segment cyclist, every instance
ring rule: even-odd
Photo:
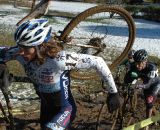
[[[157,96],[158,92],[160,88],[160,78],[158,76],[158,71],[157,67],[155,63],[151,62],[148,61],[148,54],[146,50],[144,49],[140,49],[135,52],[133,58],[134,58],[134,62],[132,63],[130,68],[128,72],[126,74],[124,80],[125,83],[130,83],[135,79],[141,78],[140,79],[142,80],[143,84],[141,84],[137,85],[137,88],[142,88],[143,90],[146,106],[146,118],[151,117],[152,113],[152,109]],[[132,76],[136,74],[138,76]]]
[[[68,52],[63,50],[63,46],[57,41],[51,37],[52,29],[50,25],[47,25],[48,21],[47,19],[33,19],[25,22],[19,26],[16,30],[14,38],[17,46],[8,48],[5,47],[0,50],[1,54],[0,58],[3,63],[5,63],[10,60],[16,59],[23,65],[26,73],[34,85],[34,87],[41,100],[41,107],[40,118],[41,130],[63,130],[68,127],[73,120],[75,116],[76,110],[76,106],[71,93],[70,88],[70,78],[69,73],[71,69],[95,68],[104,80],[108,85],[108,91],[109,93],[107,98],[107,102],[110,113],[111,112],[117,109],[120,105],[120,101],[116,86],[111,73],[108,67],[102,58],[85,54],[79,54],[72,52]]]
[[[124,65],[126,69],[126,71],[128,71],[130,67],[130,66],[134,61],[133,57],[135,52],[135,50],[131,49],[133,50],[130,50],[128,54],[126,59],[118,66],[120,66]]]

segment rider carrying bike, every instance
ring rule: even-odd
[[[63,48],[62,43],[59,42],[52,37],[52,30],[51,26],[47,25],[48,21],[47,19],[34,19],[27,21],[22,24],[16,29],[15,36],[15,41],[17,45],[14,47],[10,47],[8,48],[4,47],[0,49],[0,57],[1,63],[5,63],[11,60],[17,60],[21,63],[25,70],[27,76],[29,77],[33,84],[35,89],[41,100],[41,107],[40,116],[41,130],[63,130],[68,127],[71,122],[74,118],[76,113],[76,106],[71,93],[70,86],[70,77],[69,73],[71,69],[75,69],[92,68],[96,69],[100,75],[108,85],[108,91],[109,93],[107,98],[107,102],[109,110],[110,111],[116,110],[120,105],[120,101],[116,86],[111,73],[109,69],[104,60],[100,57],[84,54],[76,54],[78,53],[64,51]]]
[[[134,58],[134,62],[132,63],[130,68],[128,72],[126,74],[124,80],[125,83],[132,83],[133,80],[140,78],[142,80],[143,84],[141,84],[137,85],[137,88],[141,88],[143,89],[146,106],[146,118],[151,117],[152,113],[152,111],[153,105],[156,99],[158,92],[160,88],[160,78],[158,76],[158,71],[157,67],[155,63],[151,62],[148,61],[148,54],[146,50],[142,49],[135,51],[133,58]],[[136,74],[137,76],[134,75]]]

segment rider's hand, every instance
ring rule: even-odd
[[[142,89],[146,87],[142,84],[138,84],[137,86],[136,84],[136,89]]]
[[[109,93],[107,98],[107,102],[108,110],[110,113],[118,109],[121,105],[121,99],[118,93]]]

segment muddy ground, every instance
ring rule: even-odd
[[[100,80],[99,82],[95,85],[99,87],[93,87],[93,85],[88,83],[83,83],[88,85],[86,86],[82,84],[81,87],[78,86],[73,83],[72,90],[77,106],[77,114],[76,118],[72,124],[71,128],[68,130],[111,130],[111,127],[113,123],[113,121],[110,116],[111,114],[107,112],[107,108],[105,104],[107,93],[101,86]],[[37,100],[32,101],[32,105],[25,105],[23,109],[26,111],[18,115],[14,115],[15,124],[16,130],[40,130],[39,117],[39,105],[36,104],[40,104],[39,103],[39,99],[35,99]],[[139,90],[138,95],[138,103],[135,111],[133,120],[131,124],[132,124],[139,121],[144,119],[145,117],[145,107],[142,94]],[[114,130],[120,130],[120,120],[117,120]],[[160,130],[160,126],[151,125],[153,126],[149,129],[152,130]],[[92,81],[93,84],[97,83],[97,81]],[[126,117],[127,122],[129,121],[128,117]]]

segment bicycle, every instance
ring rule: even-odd
[[[12,108],[9,96],[11,96],[11,93],[9,89],[7,88],[5,88],[1,87],[1,90],[4,96],[4,98],[6,102],[6,106],[1,104],[3,103],[0,101],[0,108],[2,116],[2,121],[4,122],[0,123],[0,129],[3,130],[7,129],[11,130],[15,130],[15,129],[14,125],[15,127],[14,117],[12,112]],[[12,82],[20,82],[31,83],[30,79],[26,77],[14,76],[10,74],[10,75],[12,78]]]
[[[118,89],[120,96],[123,97],[124,101],[121,110],[120,108],[116,114],[114,112],[114,121],[113,123],[114,125],[119,124],[119,129],[121,129],[139,121],[142,119],[137,116],[136,116],[140,110],[136,111],[138,106],[139,109],[140,104],[137,104],[138,100],[140,101],[139,97],[142,98],[143,98],[142,89],[137,88],[135,87],[139,84],[142,84],[142,81],[139,79],[135,80],[130,84],[122,84],[124,83],[122,81],[125,70],[124,72],[124,66],[121,66],[117,68],[115,76],[115,80],[118,87],[119,85]],[[160,104],[158,99],[153,107],[153,111],[155,115],[158,113]],[[137,74],[133,72],[132,73],[132,77],[137,77]],[[158,126],[152,125],[154,126],[150,126],[150,128],[158,128]],[[116,123],[117,122],[119,123]]]
[[[133,121],[134,118],[134,120],[136,119],[136,115],[137,101],[138,99],[137,94],[137,89],[135,87],[140,81],[135,80],[130,84],[124,84],[123,81],[122,81],[125,70],[124,66],[119,66],[116,71],[115,74],[115,83],[117,84],[120,97],[124,100],[121,101],[123,102],[122,106],[118,110],[113,112],[114,113],[107,113],[108,117],[108,120],[110,120],[111,129],[109,130],[114,130],[115,128],[119,129],[123,129],[122,128],[130,125]],[[102,113],[104,113],[104,110],[108,112],[107,107],[108,106],[104,103],[101,107],[97,121],[97,129],[95,130],[100,130],[100,124]],[[135,73],[134,76],[136,76]]]
[[[119,91],[123,98],[124,98],[124,102],[122,106],[122,109],[120,111],[120,118],[119,116],[120,124],[120,128],[122,128],[130,125],[133,120],[134,119],[136,118],[135,113],[137,112],[135,112],[137,105],[137,93],[135,89],[135,85],[138,84],[135,82],[137,82],[136,80],[134,81],[130,84],[126,85],[123,86],[124,89],[120,90],[122,91]]]
[[[5,101],[4,105],[5,104],[4,106],[0,100],[0,108],[4,121],[3,123],[2,121],[2,126],[6,127],[5,126],[5,124],[9,125],[7,126],[10,130],[14,130],[14,121],[12,113],[12,108],[10,100],[8,95],[9,95],[10,92],[7,85],[9,85],[9,83],[7,84],[6,82],[6,85],[4,85],[1,83],[0,89],[2,93],[5,100]],[[7,109],[5,112],[5,105]],[[5,73],[9,73],[7,72],[2,72]],[[3,66],[0,67],[3,68]]]
[[[123,78],[125,78],[121,75],[125,75],[126,70],[127,68],[125,67],[124,69],[124,66],[119,66],[121,67],[118,67],[115,78],[120,80],[116,80],[117,82],[115,83],[119,86],[118,89],[120,96],[124,98],[123,104],[120,110],[119,109],[119,114],[117,120],[121,121],[120,122],[120,129],[122,129],[124,127],[129,126],[136,117],[135,115],[136,111],[138,96],[137,97],[138,93],[138,89],[136,88],[137,84],[141,83],[141,80],[140,79],[136,79],[131,82],[133,83],[128,84],[124,84],[122,81]],[[133,72],[131,76],[136,78],[138,76],[137,74]],[[125,68],[125,72],[124,70]]]
[[[69,22],[63,30],[56,33],[56,37],[66,48],[66,49],[74,51],[79,53],[86,53],[86,52],[92,55],[97,55],[103,57],[105,60],[109,65],[111,70],[117,66],[126,56],[128,52],[132,46],[134,42],[135,36],[135,26],[134,21],[130,14],[124,9],[122,7],[114,6],[108,6],[100,5],[88,9],[83,12],[79,14]],[[18,25],[27,19],[36,18],[44,15],[47,11],[50,0],[43,0],[37,4],[28,15],[18,22],[17,25]],[[85,70],[80,72],[76,70],[72,71],[71,75],[73,78],[84,79],[96,79],[97,76],[93,70],[92,69],[89,73],[85,73]],[[121,43],[121,47],[117,46],[117,38]],[[115,13],[113,17],[109,17],[111,13]],[[117,33],[117,29],[119,29],[118,34]],[[41,8],[42,12],[39,12]],[[88,30],[86,31],[84,33],[84,30]],[[111,59],[108,58],[111,57]]]
[[[6,121],[8,123],[10,122],[5,110],[4,110],[4,108],[1,102],[0,102],[0,109],[2,114],[1,114],[1,118],[0,118],[1,120],[4,120],[0,122],[0,129],[1,129],[3,130],[6,129]],[[2,118],[2,119],[1,118]]]
[[[113,129],[118,127],[118,129],[122,129],[124,127],[131,125],[131,124],[133,120],[134,119],[136,118],[135,114],[135,110],[137,105],[137,94],[135,93],[133,88],[129,88],[132,86],[128,85],[126,86],[126,90],[127,91],[123,92],[123,103],[122,107],[118,110],[112,113],[111,113],[109,118],[111,121],[111,130],[113,130]]]

